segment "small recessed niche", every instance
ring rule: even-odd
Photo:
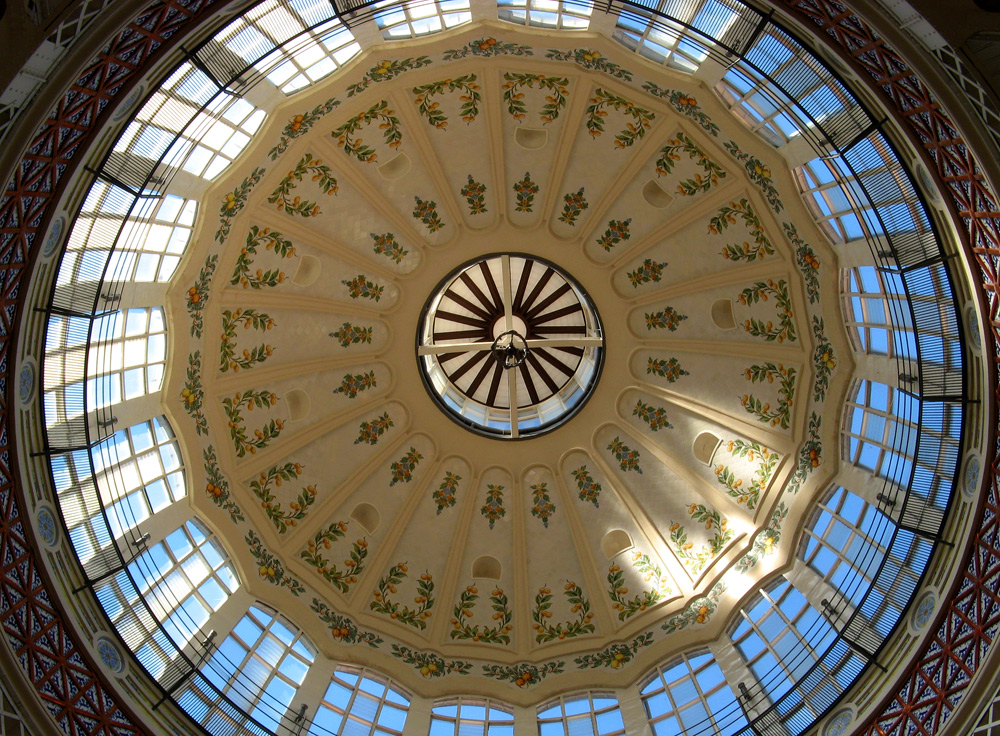
[[[725,330],[731,330],[736,328],[735,318],[732,300],[728,298],[723,298],[715,301],[712,306],[711,313],[711,317],[714,324],[719,328]]]
[[[308,393],[300,389],[292,389],[284,397],[288,412],[290,421],[297,421],[303,419],[310,413],[311,403]]]
[[[309,255],[304,255],[299,260],[299,265],[292,280],[294,284],[305,287],[311,285],[318,279],[321,269],[321,263],[316,257]]]
[[[608,559],[612,559],[617,555],[632,548],[633,544],[631,537],[626,531],[619,529],[615,529],[606,533],[601,542],[601,550]]]
[[[693,445],[693,453],[696,460],[706,465],[710,465],[716,450],[722,441],[720,437],[709,431],[706,431],[699,434],[695,439]]]
[[[474,561],[472,567],[472,577],[476,579],[481,579],[500,580],[502,571],[502,567],[500,561],[493,557],[489,556],[481,556]]]
[[[522,148],[528,150],[537,150],[542,148],[546,145],[548,137],[548,130],[539,128],[519,127],[515,129],[515,142]]]
[[[360,503],[351,511],[351,518],[364,528],[368,534],[372,534],[378,528],[380,521],[380,514],[374,506],[368,503]]]
[[[656,208],[666,208],[673,200],[673,196],[666,192],[655,179],[651,179],[643,186],[642,195],[645,201],[650,205]]]
[[[405,153],[401,152],[390,160],[378,167],[378,171],[383,178],[387,180],[393,180],[398,179],[407,174],[411,167],[411,163],[409,158]]]

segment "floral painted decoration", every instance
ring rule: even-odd
[[[623,643],[615,643],[596,653],[584,655],[574,659],[574,663],[581,669],[595,669],[599,667],[604,667],[614,669],[619,669],[631,661],[639,650],[653,643],[653,632],[646,632],[634,638],[631,642]]]
[[[341,284],[348,287],[348,295],[353,299],[368,299],[379,303],[384,291],[384,286],[375,283],[367,278],[364,274],[358,274],[355,278],[347,280],[342,280]]]
[[[678,90],[662,88],[653,82],[647,81],[642,85],[642,89],[659,98],[668,101],[675,111],[692,119],[704,130],[714,136],[718,136],[719,128],[699,105],[696,98],[687,93]]]
[[[535,597],[535,603],[532,613],[533,627],[536,643],[567,639],[594,632],[596,626],[592,623],[593,615],[590,602],[584,594],[582,588],[574,582],[570,581],[565,584],[563,591],[564,596],[571,605],[571,613],[576,614],[576,618],[565,622],[551,623],[552,614],[551,610],[553,594],[547,586],[541,587]]]
[[[347,86],[347,96],[352,97],[363,92],[372,84],[390,80],[407,71],[421,68],[432,64],[432,60],[426,56],[393,60],[382,60],[368,70],[360,81]]]
[[[669,306],[661,310],[650,313],[645,313],[645,323],[647,330],[660,329],[666,329],[672,332],[677,330],[681,321],[687,320],[687,315],[680,314],[677,310]]]
[[[356,444],[364,443],[370,445],[376,445],[381,437],[388,429],[393,427],[394,423],[387,412],[370,421],[362,421],[359,427],[359,434],[352,444]]]
[[[606,449],[613,455],[618,462],[621,470],[626,471],[633,470],[642,475],[642,471],[639,465],[639,451],[630,448],[626,445],[616,436],[609,444]]]
[[[784,502],[780,502],[771,516],[767,525],[756,536],[751,550],[737,562],[736,569],[741,572],[745,572],[753,568],[763,557],[774,553],[781,538],[781,524],[787,516],[789,510]]]
[[[689,372],[683,369],[677,359],[672,357],[668,359],[659,359],[648,356],[646,371],[647,374],[652,374],[664,378],[670,383],[674,383],[680,376],[689,375]]]
[[[807,438],[801,449],[796,466],[788,482],[787,489],[790,494],[797,494],[809,476],[822,462],[822,446],[820,436],[821,416],[815,412],[811,412],[809,421]]]
[[[242,415],[243,408],[250,412],[255,408],[268,408],[277,402],[277,394],[266,390],[249,390],[243,393],[237,393],[231,398],[223,398],[222,403],[229,422],[230,433],[237,456],[243,458],[247,453],[255,454],[257,450],[267,447],[279,434],[283,428],[283,421],[279,419],[270,419],[262,429],[254,430],[253,439],[247,436]]]
[[[539,191],[539,187],[531,178],[527,171],[522,179],[514,183],[513,187],[516,197],[516,203],[515,210],[521,212],[532,212],[535,196]]]
[[[602,88],[597,88],[592,96],[586,109],[586,127],[590,135],[595,138],[601,136],[605,130],[604,119],[608,113],[606,108],[611,108],[631,118],[633,122],[628,122],[625,128],[615,135],[615,147],[621,149],[632,146],[635,142],[643,138],[655,119],[655,113],[640,107],[623,97]]]
[[[450,471],[446,471],[445,475],[437,489],[433,491],[432,496],[437,508],[436,513],[439,515],[445,508],[449,508],[454,506],[456,502],[456,494],[458,487],[458,483],[462,478],[458,475]]]
[[[400,459],[391,463],[390,466],[391,477],[389,485],[391,487],[399,483],[404,482],[409,483],[412,479],[412,473],[421,459],[423,459],[423,455],[414,448],[412,446]]]
[[[201,352],[197,350],[189,355],[184,386],[180,394],[183,408],[195,422],[196,435],[208,435],[208,420],[204,413],[204,390],[201,377]]]
[[[339,386],[332,390],[334,394],[342,394],[351,399],[356,398],[359,393],[370,388],[375,388],[377,385],[374,370],[365,373],[355,374],[345,374]]]
[[[579,48],[570,50],[561,50],[549,49],[545,58],[561,61],[572,61],[585,69],[599,71],[619,79],[630,82],[632,78],[632,72],[609,60],[596,50],[592,49]]]
[[[656,262],[647,257],[640,266],[633,271],[628,271],[626,274],[633,288],[637,288],[642,284],[661,281],[664,268],[669,264],[666,262]]]
[[[385,575],[379,579],[373,598],[369,605],[370,610],[383,614],[404,625],[423,630],[427,627],[427,620],[432,614],[431,609],[435,603],[433,595],[434,587],[432,576],[426,573],[421,575],[417,584],[417,595],[413,600],[415,606],[411,608],[393,601],[391,596],[397,592],[397,588],[407,576],[408,570],[406,563],[398,563],[390,567]]]
[[[816,346],[813,353],[814,367],[813,399],[818,402],[824,401],[827,393],[832,372],[837,367],[837,362],[833,348],[825,335],[824,322],[819,316],[813,314],[812,321],[812,329]]]
[[[654,605],[670,592],[668,580],[659,567],[653,563],[649,556],[639,552],[634,552],[631,561],[634,568],[644,575],[645,582],[652,582],[653,587],[636,594],[630,599],[625,597],[630,591],[625,585],[625,578],[620,565],[616,564],[611,565],[607,576],[608,593],[613,609],[617,611],[619,620],[624,621]]]
[[[631,236],[629,228],[631,221],[631,217],[624,220],[609,220],[607,229],[602,236],[597,239],[597,243],[607,252],[610,252],[613,247],[618,243],[624,241],[629,240]]]
[[[475,585],[469,585],[461,592],[459,601],[453,608],[451,623],[452,628],[449,634],[452,639],[494,644],[509,644],[511,640],[510,633],[512,629],[512,613],[510,609],[508,597],[500,587],[494,588],[490,596],[490,604],[493,611],[492,620],[497,622],[493,625],[471,624],[467,620],[473,616],[475,604],[479,598],[478,589]]]
[[[597,483],[587,469],[586,464],[580,467],[571,471],[577,484],[580,500],[586,502],[592,503],[595,508],[599,508],[599,498],[602,487],[600,483]]]
[[[554,513],[556,507],[551,501],[547,487],[547,483],[543,482],[529,486],[532,492],[532,501],[531,514],[535,517],[542,521],[544,527],[548,527],[549,520]]]
[[[252,308],[222,311],[222,331],[220,347],[219,368],[221,372],[247,370],[267,360],[273,353],[275,348],[269,344],[259,344],[251,348],[244,349],[241,354],[237,354],[236,339],[236,326],[259,331],[268,331],[274,327],[275,321],[268,314]]]
[[[470,42],[464,46],[456,49],[446,50],[443,55],[443,61],[450,61],[464,58],[470,55],[482,57],[488,57],[504,55],[521,56],[532,56],[533,52],[530,46],[498,41],[495,37],[485,37]]]
[[[747,412],[757,417],[759,421],[785,429],[789,427],[795,390],[796,370],[779,363],[767,362],[753,365],[745,371],[745,378],[753,383],[773,383],[778,380],[779,388],[779,401],[777,407],[772,408],[771,405],[750,394],[741,396],[741,404]]]
[[[344,560],[344,567],[340,568],[334,563],[326,559],[325,552],[331,550],[333,544],[345,535],[349,522],[332,522],[327,528],[319,530],[307,544],[307,548],[299,553],[299,557],[307,564],[314,568],[325,580],[333,585],[342,593],[348,593],[351,585],[355,584],[363,571],[368,553],[368,541],[362,537],[353,542],[349,558]]]
[[[401,263],[408,253],[396,240],[394,233],[388,232],[383,234],[369,233],[373,241],[373,252],[379,255],[384,255],[397,264]]]
[[[360,630],[351,619],[333,611],[323,602],[317,598],[313,598],[311,608],[318,616],[320,620],[327,625],[333,637],[338,643],[349,644],[364,644],[372,648],[376,648],[384,642],[377,634]]]
[[[734,537],[734,533],[728,526],[728,521],[718,510],[710,509],[703,504],[693,504],[687,509],[692,520],[704,525],[706,530],[715,532],[700,549],[695,550],[693,543],[688,540],[686,528],[676,521],[669,526],[671,545],[674,552],[684,565],[696,573],[700,572],[708,562],[716,557]]]
[[[690,196],[709,191],[713,186],[718,186],[720,179],[726,178],[726,171],[717,163],[708,156],[706,152],[692,140],[682,131],[678,131],[676,137],[668,140],[667,144],[661,150],[655,165],[657,176],[663,176],[671,173],[676,162],[680,161],[680,153],[684,153],[698,165],[702,168],[703,173],[698,173],[694,177],[683,180],[677,185],[677,191],[680,196]]]
[[[295,254],[295,249],[291,242],[280,233],[267,227],[261,228],[253,224],[249,229],[246,241],[238,257],[229,283],[234,286],[238,285],[256,290],[266,287],[272,288],[285,281],[286,273],[279,269],[257,269],[255,273],[251,273],[250,268],[254,261],[259,246],[263,244],[266,250],[271,251],[283,258],[290,258]]]
[[[759,457],[760,463],[752,478],[750,485],[745,487],[742,479],[737,479],[731,469],[722,463],[714,469],[718,483],[724,487],[728,495],[736,500],[738,504],[745,504],[748,509],[752,510],[756,508],[761,494],[770,480],[779,457],[777,453],[754,441],[736,439],[728,443],[727,450],[734,457],[745,458],[753,463]]]
[[[469,674],[473,665],[470,663],[457,660],[446,661],[435,653],[416,651],[404,646],[393,643],[391,647],[393,655],[404,663],[413,666],[425,678],[439,677],[450,674],[458,674],[465,675]]]
[[[818,273],[820,266],[820,262],[811,246],[800,237],[794,225],[790,223],[782,223],[786,235],[795,248],[795,260],[805,284],[807,296],[810,304],[816,304],[820,298],[820,289]]]
[[[671,632],[678,631],[696,623],[700,625],[706,624],[717,609],[719,598],[728,589],[724,582],[719,582],[714,585],[707,595],[693,600],[685,610],[667,620],[661,627],[664,631]]]
[[[252,189],[264,177],[265,169],[261,167],[256,167],[233,192],[226,194],[222,201],[219,213],[220,225],[215,235],[215,241],[222,244],[229,235],[233,218],[242,210]]]
[[[462,187],[460,191],[462,196],[466,199],[471,215],[486,213],[488,211],[485,205],[485,198],[486,186],[478,181],[474,180],[472,176],[468,175],[467,184]]]
[[[249,484],[251,492],[257,497],[263,510],[279,534],[284,534],[289,527],[295,527],[297,523],[305,518],[309,509],[316,501],[317,488],[311,484],[302,488],[296,499],[288,504],[290,509],[286,512],[273,493],[273,487],[281,486],[283,482],[293,481],[302,473],[302,465],[290,462],[274,466],[263,472]]]
[[[525,663],[509,666],[493,664],[483,666],[483,675],[500,681],[509,682],[522,689],[528,688],[539,683],[549,674],[555,674],[563,672],[565,663],[561,661],[546,662],[540,666],[529,663]]]
[[[446,92],[462,92],[459,99],[461,103],[460,113],[464,122],[469,123],[473,122],[479,114],[479,108],[481,101],[480,88],[475,73],[421,85],[412,89],[419,114],[427,119],[428,123],[438,129],[445,129],[448,123],[448,119],[441,109],[439,103],[433,98]]]
[[[279,141],[268,153],[268,157],[273,161],[286,151],[292,141],[308,132],[316,122],[336,108],[341,103],[336,98],[332,98],[318,105],[310,111],[294,115],[285,126],[282,131]]]
[[[303,217],[317,217],[321,212],[320,205],[316,202],[308,199],[304,200],[298,195],[291,197],[292,192],[307,174],[311,174],[312,181],[316,182],[325,195],[335,195],[339,190],[337,179],[333,176],[331,167],[323,163],[321,159],[313,157],[311,153],[306,152],[292,170],[282,179],[267,200],[270,203],[275,204],[278,210]]]
[[[203,328],[203,313],[208,301],[211,281],[218,263],[218,255],[213,254],[207,257],[205,263],[202,267],[197,278],[186,294],[185,305],[192,322],[190,332],[192,337],[201,337]]]
[[[763,224],[749,200],[745,197],[737,201],[732,201],[727,205],[722,206],[717,214],[711,218],[708,230],[710,234],[719,234],[737,221],[738,216],[752,235],[754,242],[752,246],[748,240],[741,244],[728,244],[722,249],[721,254],[726,260],[750,262],[761,259],[769,255],[774,255],[775,250],[764,230]]]
[[[258,574],[264,580],[274,585],[285,588],[297,597],[306,590],[301,582],[286,572],[279,558],[265,548],[262,541],[253,530],[249,530],[244,540],[258,567]]]
[[[353,344],[365,343],[366,344],[371,344],[373,335],[373,327],[357,326],[345,321],[338,330],[330,333],[330,337],[335,338],[342,347],[346,348]]]
[[[570,226],[575,226],[577,220],[582,212],[590,207],[584,194],[584,189],[582,186],[576,193],[571,192],[564,194],[564,203],[563,208],[558,220]]]
[[[743,164],[749,178],[762,192],[771,208],[777,213],[781,211],[783,207],[776,188],[774,185],[770,168],[764,164],[757,158],[743,151],[734,141],[730,140],[723,145],[731,155]]]
[[[524,87],[535,89],[536,85],[539,90],[548,91],[540,117],[543,124],[548,124],[556,120],[562,110],[566,107],[569,81],[566,77],[548,77],[531,73],[520,73],[506,72],[503,76],[505,81],[502,87],[503,91],[503,100],[511,117],[520,122],[526,117],[527,109],[524,101],[525,93],[518,91]]]
[[[490,529],[492,530],[497,520],[503,518],[506,514],[503,501],[503,495],[504,485],[488,484],[485,504],[480,509],[481,514],[488,520]]]
[[[362,143],[362,139],[354,136],[360,129],[378,121],[384,143],[393,150],[402,144],[402,134],[400,128],[400,121],[385,99],[376,103],[364,112],[350,119],[330,133],[338,145],[348,156],[352,156],[363,163],[376,163],[377,154],[374,148]]]
[[[797,337],[791,300],[787,282],[783,279],[778,280],[768,279],[767,282],[759,281],[744,289],[739,296],[739,303],[750,306],[773,297],[778,314],[779,323],[775,325],[771,320],[765,322],[761,319],[751,318],[745,320],[743,327],[748,334],[761,337],[770,342],[795,342]]]
[[[633,409],[632,415],[637,416],[648,425],[651,430],[655,432],[664,428],[669,429],[674,427],[667,419],[665,407],[655,407],[645,403],[640,398]]]
[[[415,206],[411,215],[425,225],[430,233],[434,233],[445,227],[445,223],[441,219],[437,211],[437,205],[435,201],[431,200],[422,200],[420,197],[414,196]]]
[[[223,476],[219,467],[214,447],[210,445],[203,450],[204,468],[206,475],[206,494],[211,502],[228,513],[232,522],[244,522],[245,518],[240,506],[232,499],[228,480]]]

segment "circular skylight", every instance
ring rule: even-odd
[[[440,407],[455,420],[473,430],[508,439],[525,438],[549,431],[569,419],[585,404],[599,380],[605,343],[597,310],[583,289],[567,274],[549,261],[522,255],[492,254],[466,264],[446,277],[430,297],[422,313],[417,339],[418,361],[424,383]]]

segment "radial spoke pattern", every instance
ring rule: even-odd
[[[533,425],[547,424],[577,408],[563,399],[563,394],[577,394],[577,387],[591,388],[597,376],[596,364],[604,346],[597,314],[584,294],[554,265],[524,256],[494,255],[462,268],[434,298],[422,328],[419,350],[425,371],[438,375],[439,381],[429,380],[439,397],[449,396],[444,405],[461,404],[460,414],[481,416],[480,426],[514,437],[522,436],[519,426],[531,417]],[[497,338],[513,330],[525,340],[529,351],[523,363],[507,368],[491,354]]]

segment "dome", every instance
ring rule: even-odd
[[[461,0],[338,10],[326,2],[264,2],[198,19],[199,39],[182,56],[151,69],[103,117],[104,140],[47,226],[19,325],[21,485],[35,493],[26,509],[55,589],[76,596],[69,612],[109,688],[147,728],[220,733],[457,733],[474,722],[481,732],[750,734],[861,729],[919,653],[960,572],[948,550],[971,538],[985,447],[981,330],[968,259],[935,183],[907,138],[842,62],[808,42],[800,18],[772,16],[734,0],[617,7],[609,14],[588,4],[502,3],[488,10]]]

